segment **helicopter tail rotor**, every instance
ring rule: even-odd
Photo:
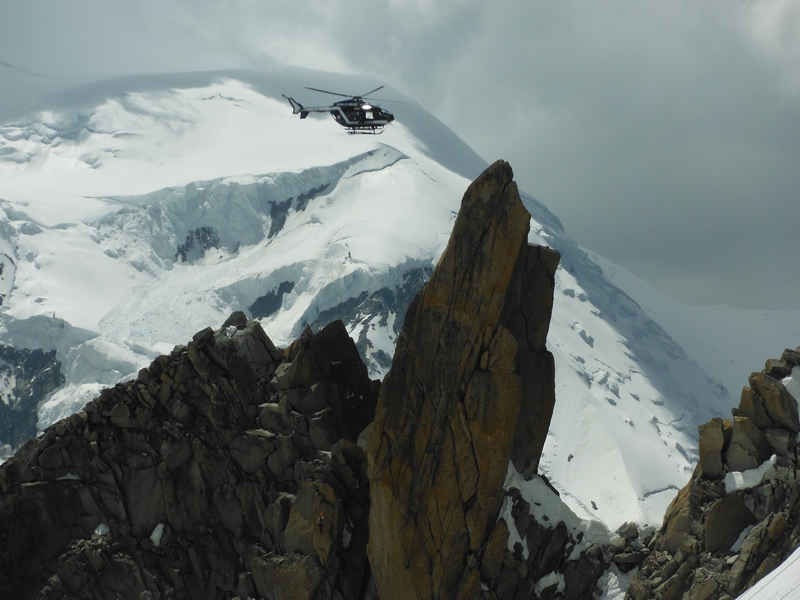
[[[300,114],[300,118],[303,119],[307,117],[310,111],[305,110],[303,106],[298,102],[292,98],[285,95],[282,96],[288,100],[293,109],[293,114]]]

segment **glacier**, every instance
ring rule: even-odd
[[[286,345],[305,329],[341,317],[375,378],[387,372],[405,309],[444,249],[464,189],[487,164],[458,137],[418,105],[390,87],[382,91],[403,103],[392,107],[397,119],[379,136],[348,135],[327,116],[294,117],[280,94],[297,94],[305,84],[343,90],[376,87],[373,79],[277,66],[271,70],[153,75],[101,82],[40,100],[30,111],[5,117],[0,135],[0,345],[56,352],[66,382],[38,406],[39,429],[81,408],[103,388],[136,375],[138,370],[207,326],[218,327],[234,309],[257,318],[277,345]],[[659,525],[666,506],[689,478],[697,459],[697,426],[713,417],[727,416],[749,371],[800,338],[800,312],[741,311],[723,307],[686,307],[668,300],[636,278],[581,247],[546,206],[526,193],[522,198],[532,216],[530,242],[554,246],[561,254],[548,346],[555,356],[557,402],[540,467],[573,515],[612,531],[624,521]],[[730,331],[749,341],[745,348],[729,342]]]

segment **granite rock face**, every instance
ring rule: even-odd
[[[554,405],[554,361],[545,346],[553,295],[554,275],[560,255],[551,249],[527,245],[530,217],[520,200],[509,164],[498,160],[467,189],[447,247],[426,285],[411,304],[398,342],[393,365],[382,384],[375,421],[367,436],[371,501],[369,557],[380,598],[481,598],[481,577],[499,577],[504,560],[515,561],[505,548],[509,530],[496,521],[504,496],[503,485],[509,460],[528,475],[535,473]],[[513,574],[511,594],[515,593],[521,577]]]
[[[764,370],[749,377],[750,386],[743,389],[740,405],[732,410],[733,420],[714,419],[700,427],[700,460],[690,481],[680,492],[667,510],[662,528],[649,544],[648,555],[629,587],[627,597],[635,600],[655,598],[663,600],[672,599],[705,600],[734,598],[753,585],[777,566],[800,545],[800,460],[796,443],[798,427],[797,403],[782,382],[786,377],[800,372],[800,354],[799,350],[785,350],[780,360],[767,360]]]
[[[189,344],[155,360],[136,380],[107,389],[81,412],[51,426],[41,438],[27,442],[14,457],[0,467],[0,598],[222,598],[319,599],[364,597],[370,577],[366,549],[369,504],[365,454],[355,443],[358,434],[372,418],[378,392],[341,322],[335,322],[314,335],[308,330],[287,350],[278,350],[256,322],[237,312],[218,331],[201,330]]]

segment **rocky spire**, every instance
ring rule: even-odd
[[[554,250],[527,244],[530,216],[521,202],[510,165],[500,160],[488,168],[466,191],[448,245],[430,279],[409,307],[392,366],[383,383],[375,419],[367,444],[371,499],[369,556],[380,598],[445,599],[479,594],[479,561],[495,526],[504,494],[503,484],[511,457],[519,470],[532,474],[536,468],[554,404],[553,358],[544,346],[553,302],[554,274],[560,257]]]

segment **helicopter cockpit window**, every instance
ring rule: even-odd
[[[365,118],[369,120],[374,119],[373,111],[372,110],[368,110],[366,111],[365,112]]]

